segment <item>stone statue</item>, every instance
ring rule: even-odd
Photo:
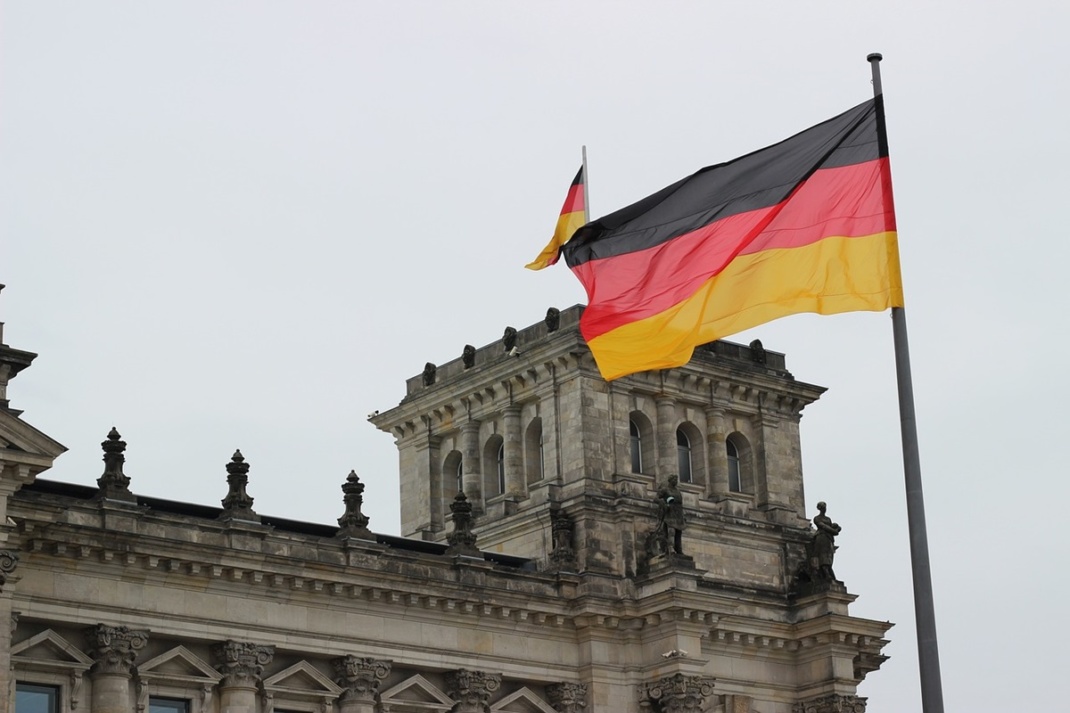
[[[826,514],[827,506],[825,502],[820,502],[816,505],[820,513],[812,519],[816,530],[811,544],[810,561],[811,570],[816,573],[819,578],[831,581],[836,581],[832,566],[836,547],[834,543],[835,538],[841,531],[841,527],[830,519]]]
[[[552,333],[558,330],[560,323],[560,310],[551,306],[547,311],[545,319],[545,325],[546,323],[548,333]]]
[[[476,356],[476,348],[471,345],[465,345],[462,352],[462,357],[464,368],[469,369],[474,365]]]
[[[666,482],[657,492],[658,516],[657,531],[665,544],[665,548],[667,553],[670,540],[672,543],[672,551],[678,554],[682,554],[682,532],[686,526],[682,497],[678,487],[678,476],[674,474],[669,476]]]
[[[503,346],[505,351],[508,352],[516,347],[518,333],[516,329],[510,326],[505,328],[502,340]]]
[[[425,365],[422,375],[422,380],[425,387],[433,385],[436,380],[437,368],[435,364],[428,362]]]

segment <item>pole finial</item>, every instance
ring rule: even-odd
[[[878,52],[874,52],[867,55],[867,61],[872,62],[878,62],[883,59],[883,55]]]

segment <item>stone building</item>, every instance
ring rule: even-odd
[[[399,454],[403,538],[374,533],[362,511],[362,485],[354,472],[343,482],[338,527],[261,515],[246,491],[251,466],[237,451],[226,465],[227,492],[220,508],[141,496],[124,472],[124,441],[114,428],[102,443],[104,468],[95,488],[40,479],[65,448],[21,419],[7,401],[7,385],[35,356],[0,343],[0,612],[11,620],[10,635],[0,636],[0,667],[10,682],[0,713],[190,713],[683,713],[818,713],[865,710],[855,686],[881,663],[888,624],[849,616],[853,597],[831,571],[835,526],[824,514],[814,531],[805,510],[798,425],[802,410],[824,390],[793,379],[780,353],[724,342],[707,345],[684,367],[604,382],[576,327],[582,308],[573,307],[479,349],[466,346],[461,357],[409,379],[401,404],[371,417],[372,424],[396,438]]]

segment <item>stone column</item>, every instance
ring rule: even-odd
[[[522,440],[520,424],[521,406],[514,404],[506,407],[503,412],[504,416],[504,461],[506,485],[505,493],[520,495],[525,493],[525,478],[523,470],[522,447]]]
[[[563,682],[561,683],[546,685],[546,692],[550,703],[558,713],[583,713],[586,706],[587,685],[582,683]]]
[[[726,443],[727,438],[724,409],[711,407],[706,409],[707,427],[707,455],[709,476],[707,480],[707,496],[715,496],[729,491],[727,454]]]
[[[148,631],[132,630],[124,626],[115,627],[99,624],[85,630],[87,652],[95,661],[89,672],[92,682],[91,713],[128,713],[135,707],[131,686],[137,652],[147,644]]]
[[[9,621],[11,625],[9,631],[0,635],[0,671],[11,672],[10,645],[18,623],[19,613],[12,610],[12,590],[17,579],[14,573],[20,557],[16,551],[4,549],[0,549],[0,595],[0,622]],[[4,695],[0,695],[0,713],[8,713],[14,708],[13,677],[7,679],[13,685],[9,696],[8,691],[0,687],[4,691]]]
[[[456,703],[450,713],[484,713],[488,710],[490,696],[500,687],[502,675],[462,669],[446,673],[446,692]]]
[[[652,708],[657,713],[700,713],[706,709],[707,699],[713,692],[714,678],[699,676],[688,676],[678,673],[649,684],[641,684],[638,689],[640,707],[645,710]]]
[[[335,672],[335,680],[344,690],[339,701],[339,713],[374,713],[378,701],[380,684],[389,674],[392,664],[391,660],[379,660],[348,655],[331,661]]]
[[[480,466],[480,454],[479,431],[480,425],[478,421],[470,420],[462,426],[461,433],[462,449],[462,481],[464,492],[473,506],[475,513],[479,514],[483,512],[484,506],[482,487],[482,474]]]
[[[659,396],[656,400],[657,417],[656,432],[657,460],[657,470],[656,474],[659,482],[671,474],[678,474],[678,466],[676,432],[675,426],[676,420],[675,402],[672,398],[665,396]]]
[[[218,713],[256,713],[256,698],[264,667],[272,661],[275,647],[230,640],[213,647],[213,655],[216,661],[216,669],[224,676],[219,684],[220,701]]]

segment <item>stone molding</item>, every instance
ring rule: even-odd
[[[705,709],[707,698],[713,693],[714,681],[713,677],[697,676],[688,676],[679,673],[662,678],[652,683],[638,685],[639,706],[644,710],[652,709],[658,713],[700,713]]]
[[[114,674],[130,676],[134,673],[134,662],[138,653],[148,642],[148,630],[134,630],[124,626],[113,627],[101,623],[85,630],[88,653],[95,661],[89,672],[91,676],[99,674]]]
[[[213,656],[217,659],[216,668],[223,676],[220,687],[238,687],[255,688],[260,681],[265,666],[272,662],[275,646],[228,640],[212,647]]]
[[[358,657],[350,654],[344,657],[333,659],[331,663],[335,673],[335,682],[344,689],[342,696],[343,701],[352,700],[367,703],[374,703],[378,697],[381,682],[388,677],[393,661],[366,657]]]
[[[464,669],[460,669],[446,674],[446,692],[456,703],[452,713],[485,713],[488,709],[490,695],[498,690],[501,684],[501,675]]]
[[[798,703],[793,706],[793,713],[865,713],[867,699],[853,695],[827,694]]]
[[[585,707],[588,688],[586,683],[562,682],[548,685],[545,688],[548,699],[553,708],[560,713],[582,713]]]

